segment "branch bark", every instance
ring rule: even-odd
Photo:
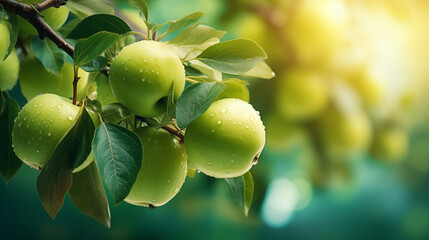
[[[34,8],[28,4],[19,2],[14,0],[0,0],[0,4],[2,4],[4,9],[17,15],[20,16],[33,25],[36,29],[41,39],[47,38],[54,42],[57,46],[59,48],[66,52],[69,56],[73,57],[74,48],[68,43],[47,24],[42,17],[39,12],[47,9],[51,7],[59,7],[65,4],[67,0],[46,0],[41,3],[34,3]]]

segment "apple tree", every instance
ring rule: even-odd
[[[116,205],[122,202],[154,208],[164,205],[180,191],[186,177],[191,177],[198,171],[212,177],[225,179],[231,187],[234,197],[246,215],[252,202],[253,182],[249,169],[257,163],[265,142],[265,128],[258,113],[249,102],[249,92],[241,76],[270,79],[275,75],[265,61],[267,55],[259,45],[248,39],[221,40],[226,33],[198,22],[204,13],[198,12],[160,24],[151,21],[146,2],[142,0],[128,1],[140,14],[140,21],[144,27],[138,31],[131,29],[126,20],[115,15],[111,5],[95,0],[27,0],[23,1],[0,0],[0,142],[0,172],[7,183],[24,163],[40,171],[36,184],[40,200],[50,216],[54,218],[61,208],[67,192],[78,209],[110,227],[109,205],[103,185],[108,189]],[[21,108],[8,92],[17,84],[27,103]],[[177,35],[167,42],[164,38],[172,33]]]

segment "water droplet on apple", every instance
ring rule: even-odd
[[[159,75],[159,72],[156,72],[157,75]]]
[[[73,120],[73,116],[70,115],[66,118],[68,118],[68,120]]]
[[[210,117],[214,117],[215,115],[215,113],[211,113],[210,116]]]
[[[51,108],[50,111],[53,112],[53,108]]]
[[[247,125],[244,127],[247,129],[249,129],[249,126]]]
[[[57,108],[60,109],[62,109],[62,105],[61,104],[57,104]]]
[[[222,115],[223,114],[227,112],[227,110],[225,108],[221,110]]]
[[[208,162],[208,165],[212,165],[212,163],[210,162]]]
[[[29,125],[27,124],[26,128],[29,128]]]
[[[223,124],[222,123],[220,120],[216,123],[219,125]]]
[[[48,136],[51,136],[51,133],[49,131]]]
[[[215,131],[215,129],[212,129],[211,132],[214,133]]]
[[[242,125],[242,122],[239,122],[239,125]]]
[[[254,116],[250,117],[250,119],[253,123],[255,121],[254,117],[252,117]]]
[[[176,188],[175,190],[176,194],[179,190],[179,188]]]

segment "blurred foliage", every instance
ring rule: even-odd
[[[249,79],[250,100],[261,113],[267,130],[267,143],[259,164],[252,169],[255,185],[254,202],[246,219],[235,206],[227,183],[198,174],[193,178],[189,178],[176,198],[166,206],[155,210],[139,208],[124,204],[112,208],[112,229],[108,230],[88,217],[76,215],[69,198],[55,222],[51,221],[37,200],[36,188],[27,182],[35,182],[37,174],[25,166],[7,186],[0,185],[1,202],[5,209],[0,230],[12,238],[92,238],[115,239],[137,238],[232,239],[272,238],[279,239],[364,239],[372,238],[405,239],[429,239],[429,194],[425,183],[429,180],[429,96],[426,92],[429,88],[429,2],[422,0],[403,1],[399,0],[360,1],[346,0],[271,0],[267,1],[245,0],[148,0],[150,18],[160,23],[196,11],[205,11],[204,23],[228,31],[227,40],[238,36],[254,39],[265,49],[269,57],[268,62],[278,76],[272,80]],[[124,16],[133,28],[145,28],[136,21],[138,14],[129,9],[127,1],[115,0],[118,14]]]

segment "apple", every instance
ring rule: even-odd
[[[186,178],[187,170],[186,154],[184,148],[175,137],[165,130],[152,127],[144,127],[134,130],[141,140],[143,148],[143,153],[142,164],[136,180],[129,194],[124,200],[131,204],[141,206],[147,206],[151,205],[156,207],[164,205],[178,193]]]
[[[265,144],[265,129],[258,113],[251,104],[239,99],[227,98],[213,102],[206,112],[190,124],[186,129],[184,141],[189,163],[195,165],[198,170],[210,176],[218,178],[230,178],[240,176],[249,171],[252,166],[259,156]]]
[[[296,68],[291,68],[283,76],[278,79],[279,81],[277,89],[276,97],[277,111],[286,119],[293,121],[301,121],[308,120],[317,116],[325,110],[329,102],[329,86],[326,79],[320,74],[307,70]]]
[[[284,31],[285,37],[289,42],[295,53],[296,59],[299,63],[325,69],[331,65],[338,53],[339,48],[345,41],[344,33],[347,26],[348,17],[346,4],[341,0],[304,0],[298,2],[293,10],[288,17]]]
[[[57,30],[65,23],[67,19],[69,14],[69,9],[63,6],[58,8],[52,7],[47,9],[42,12],[43,16],[43,18],[46,22],[52,29]],[[18,17],[18,22],[19,26],[20,36],[24,38],[29,38],[37,35],[38,34],[36,29],[28,22],[24,19],[20,17]],[[33,4],[38,2],[42,2],[39,0],[24,0],[23,2],[30,3],[28,4]]]
[[[39,169],[44,166],[49,159],[56,147],[62,139],[74,125],[76,117],[79,111],[79,107],[72,104],[68,100],[64,99],[57,95],[51,94],[44,94],[37,96],[29,101],[18,114],[14,126],[12,133],[12,141],[15,154],[25,163],[30,166]],[[87,160],[91,161],[91,153]],[[87,166],[91,162],[86,162]]]
[[[9,29],[5,20],[1,20],[0,18],[0,34],[1,32],[0,41],[0,63],[2,63],[7,52],[10,42],[10,33]]]
[[[153,117],[158,116],[166,111],[166,107],[168,95],[173,86],[174,90],[174,95],[176,99],[180,96],[184,88],[185,82],[185,72],[184,67],[180,59],[165,43],[147,40],[143,40],[126,46],[115,58],[111,65],[110,72],[110,84],[113,92],[118,102],[129,108],[138,115],[146,117]]]
[[[382,161],[391,162],[397,162],[403,158],[406,153],[408,149],[408,136],[407,132],[403,129],[397,126],[387,126],[389,127],[384,127],[376,132],[373,140],[371,152],[373,156]]]
[[[0,89],[3,90],[11,90],[15,85],[17,83],[19,70],[19,59],[17,54],[15,50],[13,49],[9,56],[2,62],[0,64]]]
[[[116,103],[117,101],[111,89],[109,81],[107,77],[101,73],[99,72],[90,72],[88,78],[90,82],[96,82],[96,87],[97,85],[96,92],[97,92],[96,99],[99,100],[102,105],[107,105],[112,103]]]
[[[74,77],[72,64],[65,62],[59,75],[52,73],[46,70],[40,61],[34,58],[29,58],[24,60],[21,64],[19,75],[19,81],[22,92],[26,99],[29,100],[40,94],[51,93],[59,95],[68,98],[73,97],[73,79]],[[80,69],[79,68],[78,74],[80,78],[78,82],[78,92],[77,97],[79,101],[84,97],[88,80],[88,73]]]
[[[341,157],[359,153],[366,151],[370,143],[372,135],[372,130],[370,121],[365,113],[360,110],[342,112],[335,109],[330,109],[324,113],[318,123],[318,126],[321,142],[330,156],[337,157]]]

